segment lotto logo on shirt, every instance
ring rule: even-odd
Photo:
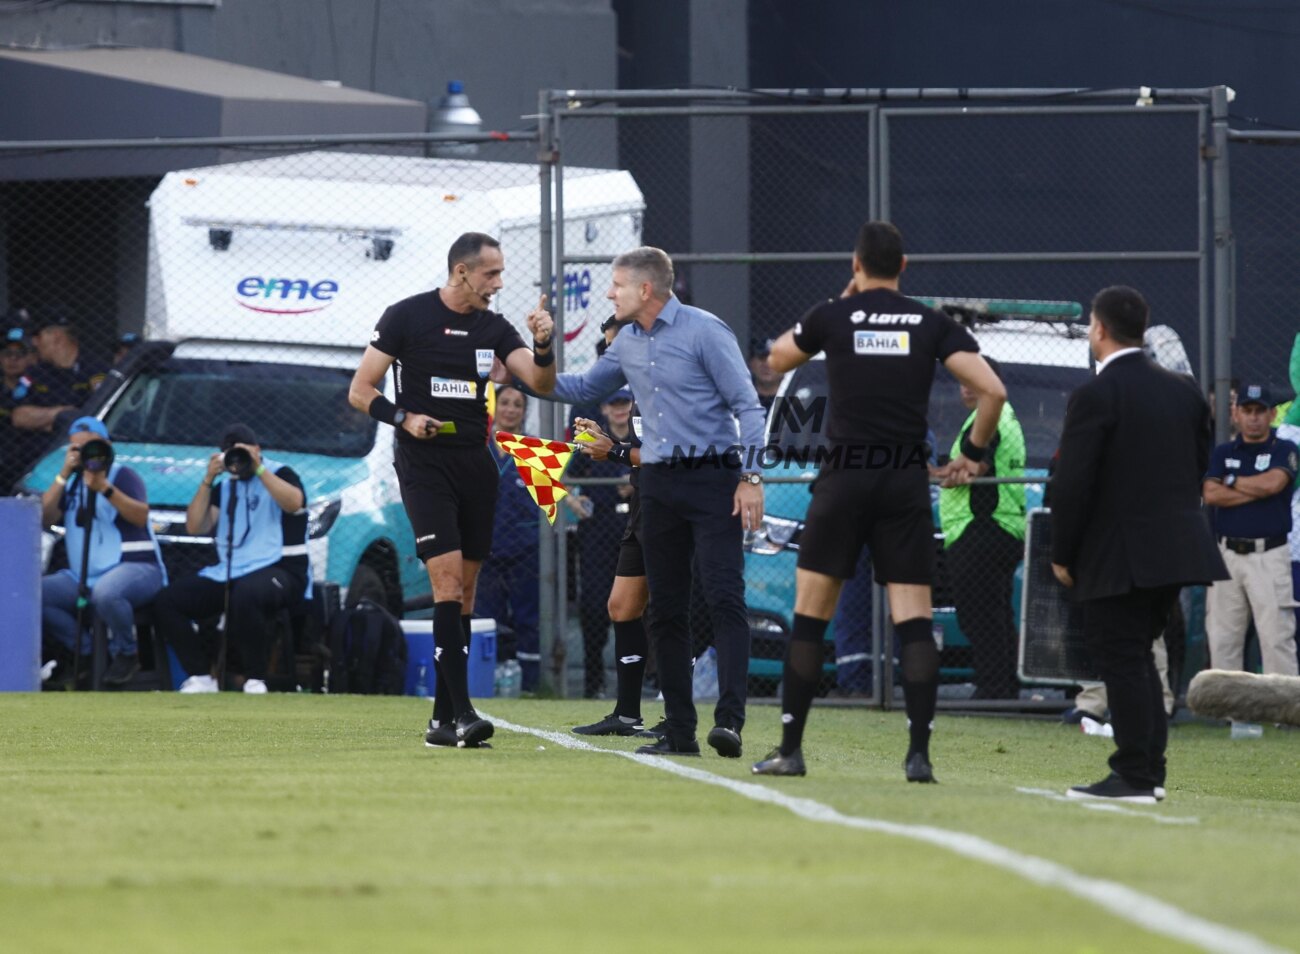
[[[854,331],[854,350],[857,355],[905,356],[910,354],[910,333],[905,331],[864,331]]]
[[[476,388],[474,383],[469,381],[460,381],[442,378],[431,378],[431,393],[433,397],[459,399],[474,399],[476,395]]]

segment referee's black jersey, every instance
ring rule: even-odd
[[[921,444],[926,440],[929,395],[937,362],[961,351],[979,352],[975,338],[951,317],[890,289],[874,289],[845,298],[827,301],[812,308],[794,328],[794,343],[807,354],[825,351],[830,397],[826,433],[832,445]]]
[[[494,355],[504,361],[512,351],[526,346],[518,332],[501,314],[485,310],[462,314],[447,308],[437,290],[407,298],[390,306],[381,317],[371,337],[371,345],[395,359],[396,404],[403,409],[455,424],[455,433],[439,433],[434,443],[445,446],[484,446],[487,439],[487,417],[485,388]],[[398,427],[398,442],[418,444],[416,439]]]

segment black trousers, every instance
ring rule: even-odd
[[[304,582],[279,566],[270,566],[232,580],[226,642],[242,664],[243,673],[247,678],[266,679],[271,637],[270,621],[277,612],[302,600]],[[187,675],[204,675],[210,672],[216,652],[192,625],[193,621],[220,615],[224,607],[224,583],[193,575],[176,580],[159,592],[153,604],[154,621],[158,632],[173,649]]]
[[[672,740],[693,739],[698,721],[692,697],[692,641],[690,623],[691,580],[693,567],[700,578],[712,623],[718,663],[719,699],[715,708],[715,724],[739,730],[744,726],[750,634],[745,606],[741,519],[732,515],[738,472],[724,467],[657,464],[644,466],[641,476],[642,536],[648,584],[655,608],[649,619],[649,634],[657,656],[660,686],[664,696],[667,733]]]
[[[1152,643],[1162,634],[1180,587],[1171,586],[1155,588],[1135,588],[1124,594],[1084,602],[1084,636],[1093,661],[1107,689],[1116,749],[1109,761],[1111,770],[1135,787],[1148,788],[1165,784],[1168,725],[1164,707],[1162,684],[1152,656]]]
[[[990,518],[975,518],[946,552],[952,592],[960,628],[971,643],[977,698],[1017,698],[1019,687],[1016,671],[1018,632],[1012,609],[1014,572],[1023,555],[1024,545]]]
[[[584,645],[584,697],[596,697],[604,687],[604,671],[603,653],[609,639],[610,627],[608,604],[626,520],[611,509],[606,512],[599,511],[579,524],[578,530],[579,574],[578,604]]]

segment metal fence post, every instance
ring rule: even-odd
[[[557,602],[556,572],[555,535],[547,523],[539,516],[537,530],[539,537],[539,653],[540,659],[538,688],[543,694],[557,691],[552,669],[545,663],[552,658],[555,642]],[[554,273],[553,192],[553,170],[559,154],[552,136],[549,94],[542,90],[539,94],[539,151],[540,216],[539,220],[540,280],[543,293],[547,292],[547,283]],[[554,416],[554,407],[546,402],[539,410],[539,424]],[[556,307],[557,289],[551,289],[552,308]],[[557,323],[555,338],[563,340]]]
[[[1228,99],[1226,86],[1218,86],[1211,90],[1213,137],[1212,161],[1214,260],[1214,356],[1216,442],[1224,442],[1229,436],[1230,389],[1232,376],[1231,357],[1231,327],[1233,308],[1232,263],[1233,239],[1230,214],[1230,182],[1228,160]]]

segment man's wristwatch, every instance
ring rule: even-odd
[[[756,472],[747,472],[740,475],[740,481],[756,485],[761,485],[762,481],[762,477],[760,473]]]
[[[1229,473],[1224,479],[1223,484],[1228,488],[1232,488],[1238,480],[1238,474],[1234,473]]]
[[[397,408],[393,416],[393,426],[399,428],[402,426],[407,414],[406,410],[402,408]]]
[[[101,496],[106,500],[111,500],[117,489],[109,483],[101,493]]]

